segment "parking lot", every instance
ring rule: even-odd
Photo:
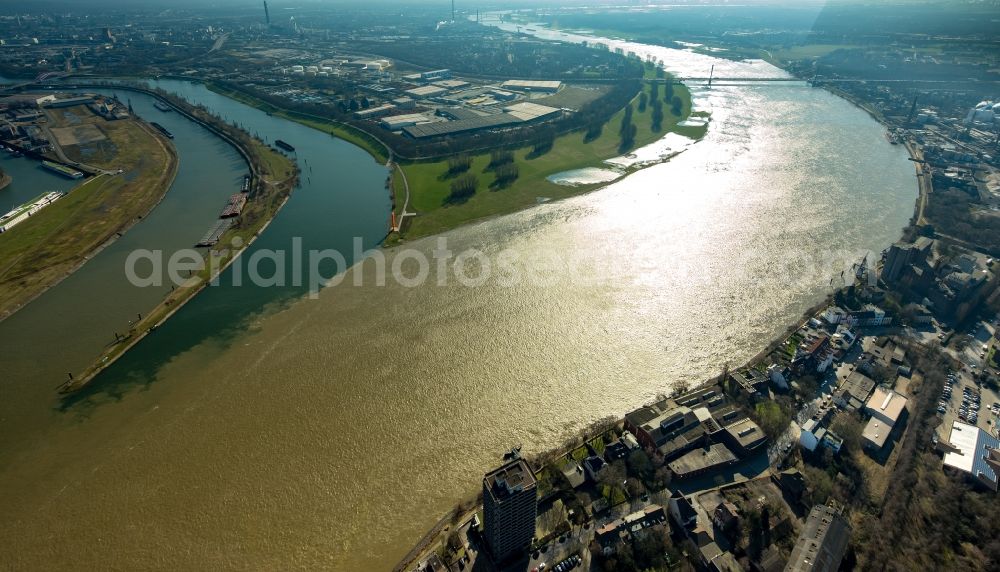
[[[966,372],[952,372],[945,384],[942,394],[939,398],[937,413],[944,417],[941,427],[942,437],[948,438],[954,420],[959,420],[972,425],[976,425],[993,435],[997,435],[997,423],[1000,418],[1000,395],[988,388],[978,386]]]

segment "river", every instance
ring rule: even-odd
[[[713,114],[707,137],[669,162],[636,172],[602,190],[447,232],[450,250],[480,249],[493,261],[503,252],[515,252],[521,261],[549,261],[532,279],[512,280],[493,275],[474,288],[450,278],[445,285],[374,285],[375,260],[354,268],[344,283],[324,290],[316,300],[301,298],[301,290],[218,287],[207,290],[101,377],[97,386],[72,405],[60,407],[51,389],[104,336],[77,329],[96,317],[89,307],[104,296],[101,285],[74,287],[96,261],[0,327],[4,372],[0,405],[0,501],[6,516],[0,528],[0,559],[16,568],[243,569],[301,568],[388,570],[452,504],[478,488],[482,474],[513,444],[531,453],[550,447],[596,418],[621,414],[680,383],[695,383],[751,356],[830,289],[837,265],[810,263],[830,251],[843,263],[892,244],[911,214],[916,194],[914,171],[903,150],[886,143],[880,126],[861,111],[824,91],[801,85],[770,84],[695,89],[696,106]],[[347,250],[353,235],[377,242],[385,227],[384,171],[355,148],[262,114],[188,83],[164,84],[255,131],[291,141],[315,170],[310,189],[300,189],[253,248],[279,248],[300,234],[309,246]],[[758,63],[737,64],[677,50],[640,46],[680,73],[714,61],[726,74],[759,77],[780,72]],[[436,236],[388,252],[389,261],[436,249]],[[178,137],[182,172],[204,151]],[[224,197],[240,171],[231,159],[223,170]],[[137,234],[174,199],[177,183],[162,206],[133,231]],[[557,271],[570,259],[578,272]]]

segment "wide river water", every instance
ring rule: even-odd
[[[917,190],[912,166],[865,113],[818,88],[774,83],[694,89],[697,108],[711,112],[709,134],[670,162],[643,169],[599,191],[448,232],[450,250],[480,249],[492,262],[515,252],[522,274],[491,274],[474,287],[453,277],[416,287],[375,283],[376,260],[354,268],[346,281],[309,300],[297,288],[210,288],[102,376],[95,388],[68,404],[57,401],[53,388],[112,338],[111,332],[163,293],[125,286],[120,268],[130,248],[180,248],[200,237],[245,170],[233,151],[175,115],[156,115],[142,96],[130,95],[137,108],[173,130],[182,162],[178,180],[154,213],[70,278],[0,326],[0,562],[13,569],[283,569],[388,570],[453,503],[478,489],[482,474],[516,443],[529,453],[549,448],[598,417],[622,414],[680,383],[694,383],[748,358],[829,291],[843,265],[894,242],[911,213]],[[354,235],[373,245],[384,235],[388,210],[383,168],[351,145],[257,112],[189,83],[162,84],[256,132],[296,144],[305,183],[252,249],[287,247],[296,235],[310,248],[336,248],[350,254]],[[712,63],[727,77],[766,77],[782,73],[766,64],[729,62],[676,50],[622,43],[623,47],[662,60],[672,72],[703,74]],[[429,255],[439,243],[433,236],[386,253],[389,266],[400,256]]]

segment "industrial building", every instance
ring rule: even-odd
[[[453,135],[491,128],[502,127],[516,124],[521,122],[509,114],[501,113],[502,114],[489,115],[476,118],[453,121],[444,121],[406,127],[402,130],[408,135],[415,138],[425,138],[437,136]]]
[[[448,69],[441,69],[419,73],[419,78],[425,81],[432,81],[450,79],[451,77],[451,71]]]
[[[460,89],[468,86],[471,84],[469,82],[461,80],[442,80],[438,81],[432,82],[432,85],[450,90]]]
[[[529,92],[554,93],[558,91],[562,85],[562,81],[530,80],[508,80],[503,83],[501,87],[506,90]]]
[[[413,99],[424,99],[434,97],[445,94],[449,91],[445,88],[429,85],[430,86],[425,86],[409,89],[404,92]]]
[[[958,421],[954,421],[948,443],[942,444],[946,451],[943,458],[943,462],[946,467],[964,474],[977,483],[994,492],[998,490],[998,474],[1000,474],[1000,440],[975,426]]]
[[[43,107],[50,108],[63,108],[89,104],[94,100],[94,96],[90,95],[85,96],[81,96],[62,99],[56,99],[45,102]]]
[[[397,98],[393,99],[391,103],[395,105],[400,109],[405,109],[403,110],[412,109],[415,107],[415,101],[410,97],[404,96]]]
[[[520,102],[504,108],[504,111],[522,121],[527,122],[551,118],[562,114],[560,109],[528,102]]]
[[[387,115],[397,107],[391,104],[385,104],[380,106],[367,109],[360,110],[354,113],[355,118],[362,119],[373,119]]]
[[[380,123],[383,128],[392,131],[396,131],[408,127],[424,123],[427,123],[431,121],[426,115],[417,113],[415,114],[409,114],[392,116],[383,118]]]

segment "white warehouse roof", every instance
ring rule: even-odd
[[[949,441],[958,451],[944,454],[943,464],[970,474],[975,478],[996,490],[998,479],[994,464],[1000,462],[997,450],[1000,445],[1000,440],[974,426],[955,420]]]

